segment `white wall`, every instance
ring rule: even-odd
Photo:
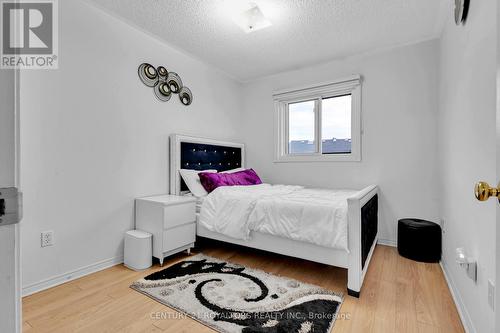
[[[439,215],[436,188],[437,175],[436,158],[436,122],[438,67],[437,41],[429,41],[418,44],[349,58],[268,77],[246,84],[244,88],[244,120],[248,162],[267,182],[298,184],[320,187],[344,188],[361,188],[370,184],[377,184],[380,188],[380,238],[390,242],[396,242],[397,219],[412,216],[436,220]],[[362,98],[362,120],[364,131],[362,138],[362,162],[279,163],[273,163],[273,130],[274,132],[272,91],[335,80],[353,74],[363,75]]]
[[[450,14],[440,44],[440,60],[439,147],[440,183],[436,185],[441,189],[442,215],[445,219],[446,232],[443,239],[443,261],[448,275],[454,286],[457,297],[462,304],[465,321],[472,331],[481,332],[493,332],[494,313],[489,307],[487,301],[487,279],[495,280],[495,208],[498,203],[494,200],[482,203],[475,200],[472,190],[476,181],[484,180],[496,185],[496,120],[495,116],[496,102],[496,0],[472,1],[466,26],[456,27]],[[478,262],[479,268],[477,285],[468,279],[464,271],[454,263],[455,249],[462,245]]]
[[[241,86],[226,76],[121,21],[82,1],[59,1],[60,33],[60,57],[59,70],[47,71],[38,70],[23,71],[21,79],[21,143],[21,176],[25,202],[25,214],[22,226],[23,287],[28,287],[35,283],[102,261],[121,258],[123,233],[133,227],[134,197],[164,193],[168,192],[168,136],[172,133],[183,133],[232,140],[240,138],[237,126],[241,118]],[[141,83],[137,75],[137,66],[144,61],[176,71],[193,92],[195,101],[187,108],[176,98],[164,104],[156,100],[151,89]],[[55,231],[55,243],[54,247],[40,248],[40,233],[47,230]]]

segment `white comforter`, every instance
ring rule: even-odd
[[[203,202],[198,222],[208,230],[220,233],[233,238],[246,240],[250,238],[251,231],[261,232],[324,246],[348,251],[347,198],[357,192],[352,190],[339,190],[311,189],[300,186],[262,184],[251,186],[237,186],[219,187],[207,196]]]

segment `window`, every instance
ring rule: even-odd
[[[360,143],[361,139],[360,113],[361,97],[361,81],[359,75],[335,83],[325,84],[313,87],[282,92],[274,94],[276,118],[276,162],[309,161],[360,161],[361,157]]]

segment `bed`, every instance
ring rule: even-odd
[[[249,237],[245,239],[230,237],[225,234],[211,230],[204,224],[200,222],[198,212],[197,236],[240,245],[344,268],[348,269],[348,280],[347,287],[349,296],[359,297],[364,278],[377,242],[378,222],[378,190],[376,185],[371,185],[359,190],[352,191],[344,198],[347,202],[346,218],[347,230],[347,248],[320,245],[309,242],[271,234],[267,232],[251,231]],[[207,170],[216,168],[219,172],[233,169],[246,167],[245,158],[245,148],[243,144],[175,134],[170,136],[170,194],[185,195],[188,190],[180,175],[179,169]],[[201,207],[201,200],[197,209]]]

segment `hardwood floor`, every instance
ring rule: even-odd
[[[346,294],[341,311],[348,319],[337,319],[333,333],[346,332],[358,333],[367,332],[403,332],[407,333],[464,332],[461,322],[439,265],[413,262],[399,256],[396,249],[378,245],[365,280],[360,300],[347,296],[346,286],[347,270],[227,244],[206,242],[194,252],[201,252],[205,254],[314,284]],[[157,265],[144,272],[135,272],[119,265],[24,298],[23,303],[23,332],[213,332],[212,330],[189,318],[176,319],[164,315],[175,311],[129,288],[132,282],[161,268]],[[187,254],[180,254],[166,259],[167,266],[185,258]]]

